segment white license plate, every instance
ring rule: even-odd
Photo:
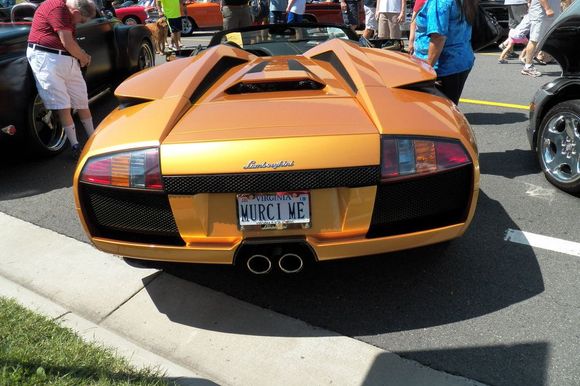
[[[238,215],[238,219],[240,227],[253,226],[270,226],[274,229],[282,229],[288,224],[310,224],[310,197],[308,191],[298,191],[294,192],[261,193],[253,194],[237,194]]]

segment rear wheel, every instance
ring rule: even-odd
[[[27,148],[36,155],[40,155],[44,156],[55,155],[61,152],[65,147],[67,140],[64,130],[58,118],[58,114],[54,111],[46,109],[42,100],[36,91],[28,107],[28,130],[26,137]]]
[[[198,29],[197,25],[194,20],[191,17],[187,16],[189,17],[184,17],[182,20],[182,32],[181,32],[183,36],[190,36],[194,33],[192,32]]]
[[[140,20],[135,16],[128,16],[123,19],[123,23],[127,25],[134,25],[141,24]]]
[[[537,149],[540,165],[548,181],[564,191],[575,194],[580,192],[580,100],[569,100],[559,103],[550,109],[542,121],[538,135]]]
[[[155,66],[155,57],[153,48],[151,43],[147,40],[143,40],[141,43],[138,55],[138,66],[137,70],[140,71],[146,68],[153,67]]]

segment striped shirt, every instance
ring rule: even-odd
[[[35,12],[30,33],[28,39],[29,43],[35,43],[47,47],[60,50],[65,50],[57,32],[61,30],[67,30],[72,32],[74,37],[76,31],[72,19],[72,15],[66,5],[65,0],[45,0],[38,8]]]

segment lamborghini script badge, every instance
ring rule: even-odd
[[[294,166],[294,161],[279,161],[272,163],[265,162],[259,163],[253,160],[251,160],[242,168],[245,169],[274,169],[292,167]]]

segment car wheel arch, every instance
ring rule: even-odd
[[[545,117],[555,106],[568,100],[580,99],[580,83],[569,83],[564,85],[564,86],[553,91],[553,95],[544,103],[540,106],[536,106],[537,110],[534,125],[535,129],[533,140],[533,148],[537,150],[539,136],[541,125]]]

